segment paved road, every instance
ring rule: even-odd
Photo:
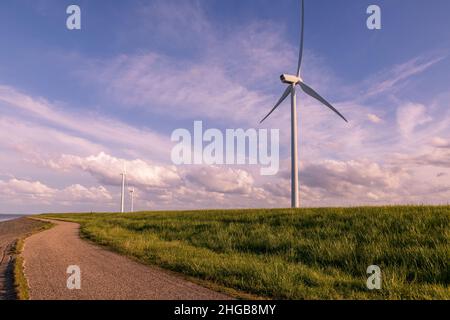
[[[220,294],[187,281],[181,277],[177,276],[155,267],[148,267],[89,243],[79,238],[79,225],[72,223],[55,221],[56,227],[34,235],[26,240],[23,255],[25,262],[25,274],[28,280],[30,289],[30,299],[35,300],[69,300],[73,299],[82,300],[178,300],[182,299],[191,300],[214,300],[229,299],[227,295]],[[66,273],[69,265],[78,265],[81,270],[81,290],[68,290],[67,285],[67,280],[70,275]]]

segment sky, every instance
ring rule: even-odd
[[[135,210],[290,207],[290,114],[287,101],[262,126],[258,123],[272,107],[285,88],[278,79],[281,73],[295,73],[300,31],[300,2],[295,0],[272,1],[268,0],[179,0],[119,1],[5,0],[0,3],[0,184],[1,213],[77,212],[84,211],[119,211],[121,174],[124,164],[127,169],[127,186],[136,188]],[[349,120],[348,125],[314,100],[299,92],[300,202],[306,207],[409,204],[448,204],[450,197],[450,3],[446,0],[345,0],[306,0],[305,45],[302,78],[336,106]],[[280,129],[280,172],[274,176],[261,176],[259,165],[174,165],[171,160],[171,133],[180,127],[192,130],[194,121],[203,121],[204,127],[221,129],[254,128]],[[75,3],[81,8],[81,30],[68,30],[66,8]],[[381,30],[369,30],[366,25],[368,5],[381,7]]]

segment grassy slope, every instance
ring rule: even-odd
[[[261,296],[283,299],[450,299],[450,207],[398,207],[331,209],[207,211],[197,212],[166,212],[119,214],[93,214],[61,215],[57,217],[81,223],[84,236],[100,244],[108,246],[119,252],[133,256],[145,263],[154,264],[210,282]],[[373,264],[380,266],[383,273],[383,290],[370,292],[366,287],[366,268]]]
[[[15,251],[16,256],[14,262],[14,269],[13,273],[14,279],[14,283],[16,294],[18,300],[29,300],[29,290],[27,280],[25,276],[23,268],[24,266],[24,259],[20,255],[23,249],[23,245],[24,239],[19,239],[16,244]]]

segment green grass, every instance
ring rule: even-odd
[[[49,215],[80,223],[82,235],[88,239],[149,264],[153,264],[220,286],[263,297],[279,299],[450,299],[450,206],[412,207],[334,208],[329,209],[201,211],[191,212],[150,212],[127,214],[91,214]],[[366,270],[369,265],[380,265],[383,275],[383,288],[379,291],[369,291],[366,286],[367,277]]]
[[[14,261],[14,268],[13,272],[14,278],[14,283],[16,294],[18,300],[29,300],[28,282],[24,274],[23,266],[24,264],[24,259],[20,255],[23,249],[23,245],[24,239],[19,239],[16,243],[15,248],[15,252],[17,255]]]

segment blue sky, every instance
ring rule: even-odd
[[[254,128],[283,90],[278,74],[295,71],[299,32],[299,1],[202,0],[142,1],[6,1],[0,3],[0,37],[4,40],[0,54],[0,132],[5,137],[0,145],[1,158],[0,184],[6,191],[4,212],[103,210],[116,210],[119,179],[109,173],[125,162],[135,168],[128,183],[138,186],[139,209],[226,207],[288,206],[289,137],[287,108],[279,110],[265,127],[281,128],[283,169],[277,177],[261,178],[252,167],[193,167],[173,168],[170,162],[170,134],[176,128],[191,128],[194,120],[203,120],[209,128]],[[301,190],[304,206],[403,203],[447,203],[449,198],[450,136],[449,123],[450,71],[450,3],[445,0],[335,1],[306,1],[305,57],[302,77],[342,110],[351,121],[347,127],[312,100],[301,95]],[[69,31],[65,27],[67,5],[76,3],[82,9],[82,31]],[[368,30],[366,8],[372,4],[380,5],[382,12],[382,30]],[[404,186],[417,182],[417,190],[404,191]],[[201,179],[206,171],[211,178],[208,182]]]

